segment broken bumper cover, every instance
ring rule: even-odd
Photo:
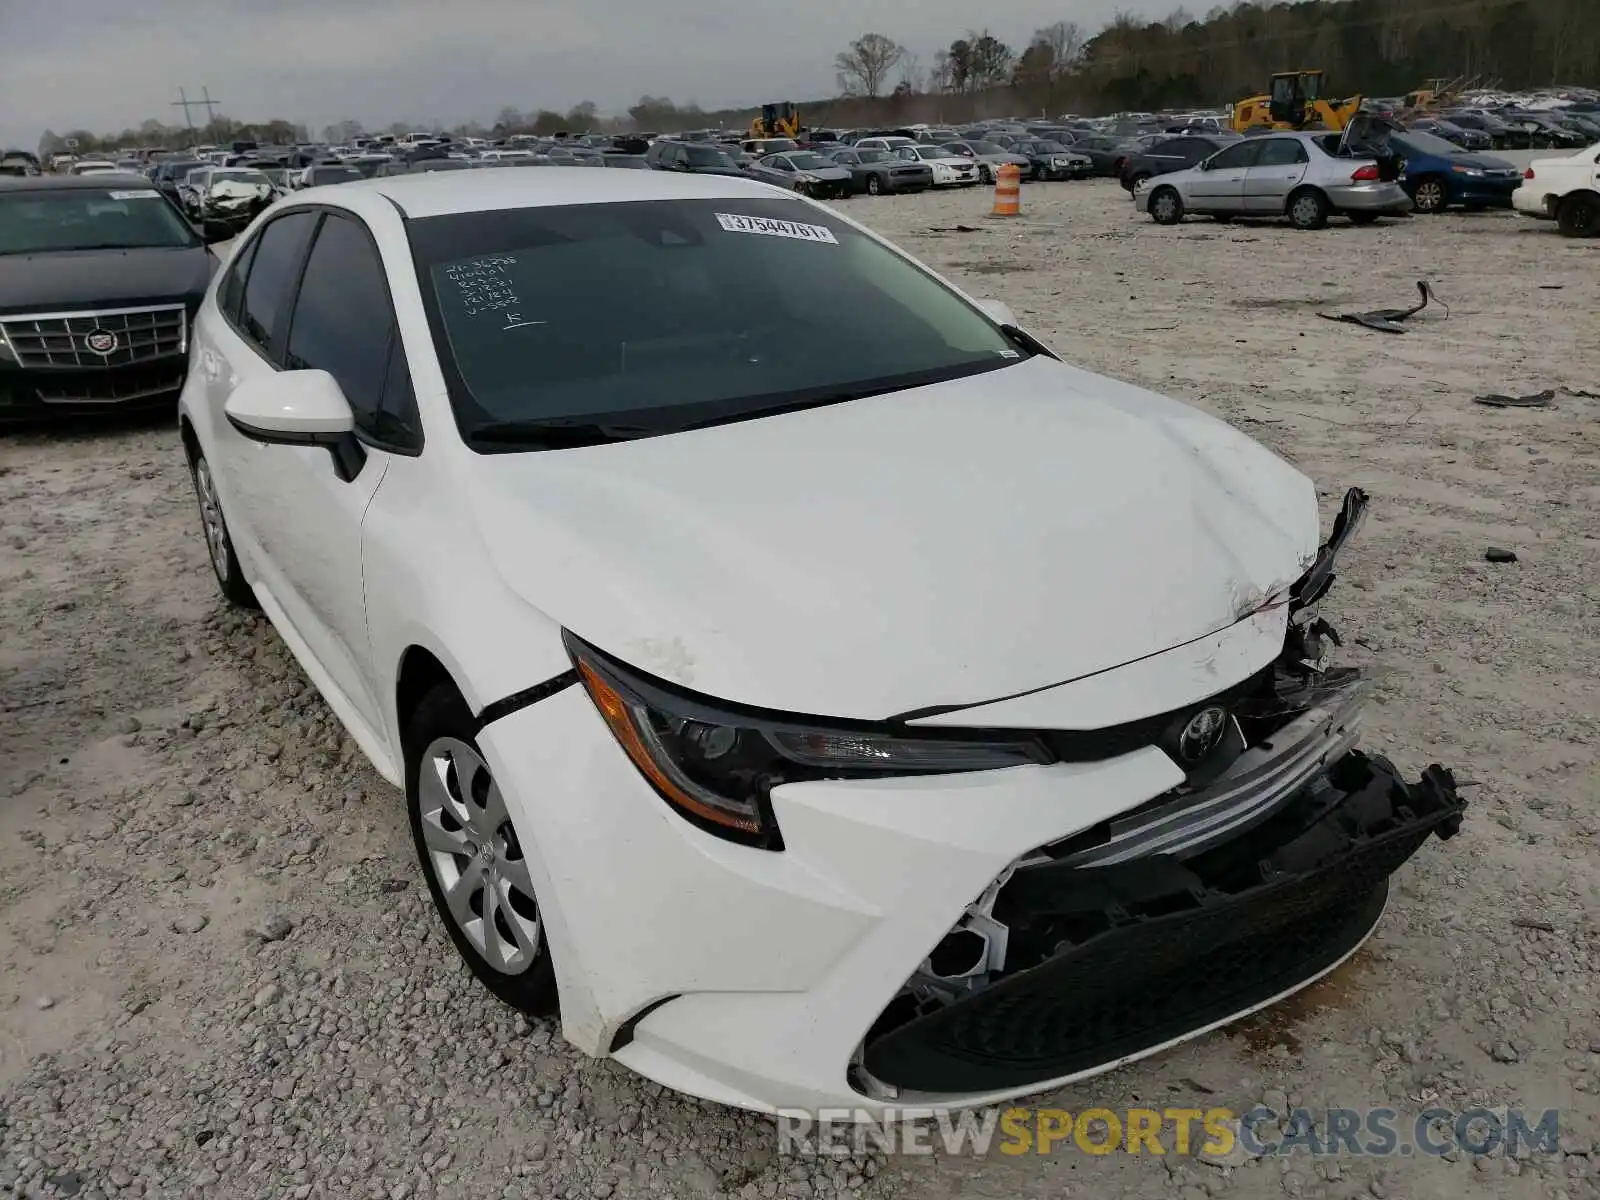
[[[1246,834],[1187,859],[1159,855],[1093,868],[1062,861],[1020,867],[998,892],[992,918],[1007,929],[1009,956],[1040,961],[866,1043],[862,1065],[880,1092],[890,1095],[986,1094],[1049,1085],[1134,1059],[1268,1004],[1335,967],[1363,942],[1382,914],[1390,875],[1433,834],[1454,835],[1464,807],[1449,771],[1435,766],[1409,786],[1387,761],[1351,751],[1264,823]]]

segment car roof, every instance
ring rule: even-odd
[[[608,176],[587,168],[553,167],[534,171],[466,171],[397,176],[341,185],[340,195],[347,189],[378,192],[399,208],[407,217],[414,218],[515,208],[669,200],[772,197],[775,192],[793,199],[793,192],[739,177],[659,172],[616,172]]]
[[[121,182],[136,181],[153,191],[155,186],[143,176],[127,172],[113,171],[80,176],[0,177],[0,189],[11,192],[24,191],[71,191],[75,190],[102,191]]]

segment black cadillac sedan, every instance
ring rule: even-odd
[[[105,176],[0,178],[0,422],[173,404],[186,379],[189,323],[219,262],[208,244],[231,236],[226,224],[193,228],[154,185],[139,177]]]

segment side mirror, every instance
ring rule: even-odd
[[[204,242],[208,245],[212,245],[229,240],[236,236],[236,230],[228,223],[212,220],[206,220],[201,224],[199,232]]]
[[[1016,327],[1018,323],[1016,315],[1005,302],[991,298],[979,298],[975,302],[979,309],[998,324]]]
[[[367,455],[355,436],[353,412],[337,381],[328,372],[320,370],[296,370],[247,381],[235,388],[223,406],[230,425],[246,438],[269,445],[322,447],[330,451],[337,477],[347,482],[354,479],[364,464]]]

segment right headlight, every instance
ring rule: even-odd
[[[1034,735],[1004,731],[915,731],[851,721],[830,721],[761,711],[739,710],[704,697],[687,694],[624,666],[568,633],[565,639],[581,682],[624,753],[663,799],[695,825],[731,840],[770,849],[783,848],[771,806],[771,790],[787,782],[965,772],[1056,761],[1054,754]]]

